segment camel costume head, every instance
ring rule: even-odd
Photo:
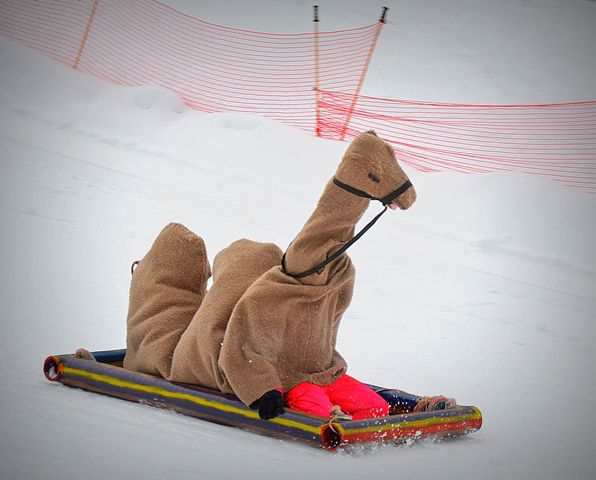
[[[361,191],[366,192],[373,197],[380,199],[387,197],[408,181],[408,177],[399,165],[395,157],[393,147],[379,139],[374,131],[370,130],[355,138],[347,150],[337,170],[335,177],[343,183]],[[416,196],[415,189],[411,186],[401,194],[392,199],[388,207],[394,209],[398,207],[403,210],[408,208],[415,202]]]
[[[283,264],[285,271],[309,284],[319,284],[328,280],[324,270],[317,268],[351,245],[350,241],[354,236],[354,227],[369,206],[370,200],[377,200],[392,209],[408,209],[416,199],[416,193],[407,176],[398,164],[392,147],[383,141],[372,130],[358,135],[352,142],[343,157],[333,178],[328,183],[318,203],[317,207],[303,228],[287,250]],[[316,274],[303,275],[314,270]]]
[[[140,262],[132,278],[127,326],[127,353],[124,366],[129,369],[162,376],[168,380],[201,385],[237,395],[245,404],[250,405],[268,391],[280,388],[287,391],[303,381],[327,386],[347,370],[346,362],[335,349],[339,323],[352,298],[355,270],[345,249],[354,236],[355,226],[373,199],[382,201],[389,208],[408,209],[416,199],[416,194],[407,177],[396,161],[393,149],[370,130],[355,138],[344,155],[334,178],[328,182],[313,213],[288,248],[282,261],[282,251],[273,244],[258,243],[245,239],[235,242],[215,257],[213,286],[206,292],[206,283],[211,273],[202,239],[180,225],[172,223],[161,232],[148,254]]]

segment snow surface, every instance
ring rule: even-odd
[[[251,115],[203,114],[189,110],[172,93],[156,87],[118,87],[76,72],[14,42],[0,40],[0,242],[2,334],[0,338],[0,479],[211,478],[385,478],[592,479],[596,476],[594,399],[596,395],[596,196],[528,175],[423,174],[407,168],[420,197],[408,212],[389,212],[350,252],[357,269],[356,294],[339,331],[338,348],[348,361],[352,375],[367,381],[423,394],[447,394],[483,410],[483,430],[458,441],[360,449],[334,454],[185,417],[181,415],[47,383],[40,370],[45,355],[70,352],[81,346],[94,350],[124,347],[130,262],[143,256],[160,229],[170,221],[182,222],[205,239],[210,257],[239,237],[275,242],[284,249],[305,221],[347,145],[318,138]],[[438,1],[389,4],[394,25],[386,25],[370,74],[366,94],[447,101],[504,102],[566,101],[595,98],[596,3],[578,0],[453,1],[448,8]],[[173,5],[210,21],[257,30],[304,31],[310,27],[298,15],[311,7],[302,1],[211,4],[172,0]],[[322,2],[321,14],[335,12],[331,29],[359,25],[378,7],[362,2]],[[379,209],[372,204],[367,219]]]

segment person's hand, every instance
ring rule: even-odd
[[[270,390],[261,397],[258,402],[258,409],[259,417],[266,420],[273,418],[283,413],[284,413],[284,401],[282,392],[278,390]]]

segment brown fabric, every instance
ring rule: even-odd
[[[129,300],[129,309],[127,323],[127,352],[123,364],[126,369],[162,376],[166,379],[169,375],[174,349],[202,301],[205,294],[207,281],[211,273],[203,240],[180,224],[172,223],[165,227],[158,236],[149,251],[139,263],[132,276]]]
[[[251,285],[234,308],[225,333],[219,364],[235,394],[247,405],[272,388],[281,387],[286,391],[298,384],[306,381],[327,386],[346,370],[346,362],[335,349],[338,328],[341,317],[351,301],[356,271],[346,253],[320,272],[303,278],[295,279],[285,274],[279,266],[272,268]],[[307,270],[324,260],[354,235],[355,226],[371,202],[337,187],[329,180],[315,210],[286,252],[286,267],[288,272],[297,273]],[[393,191],[408,178],[395,160],[393,149],[373,132],[365,132],[351,143],[335,174],[342,182],[381,198]],[[394,202],[401,208],[408,208],[416,198],[415,190],[411,188]]]
[[[286,391],[305,381],[327,386],[347,370],[346,362],[335,349],[338,328],[341,317],[351,301],[354,284],[355,270],[347,254],[330,264],[321,272],[297,280],[285,274],[279,266],[272,268],[251,285],[235,307],[227,327],[220,358],[220,365],[233,391],[244,403],[249,404],[271,389],[280,387]],[[323,260],[353,236],[355,224],[370,201],[348,194],[329,181],[316,209],[286,252],[286,267],[289,272],[304,271]]]
[[[347,257],[332,265],[328,282],[321,285],[306,285],[286,275],[279,266],[273,267],[252,284],[234,308],[225,333],[219,363],[233,391],[248,406],[269,390],[280,387],[286,392],[297,384],[307,381],[322,385],[328,385],[346,371],[346,362],[335,349],[339,321],[352,296],[354,272],[353,266]]]
[[[168,380],[202,385],[228,393],[234,393],[219,366],[218,362],[226,328],[234,307],[250,285],[265,272],[274,266],[280,264],[282,253],[280,249],[273,244],[259,243],[244,239],[235,242],[217,254],[213,264],[213,283],[187,329],[182,336],[174,352],[171,373]],[[240,344],[244,344],[244,339],[237,339]]]
[[[149,287],[131,289],[131,303],[141,292],[152,309],[143,311],[131,307],[132,320],[129,324],[130,345],[139,351],[138,345],[167,344],[167,348],[144,349],[143,362],[129,362],[126,368],[156,370],[170,380],[198,384],[234,393],[248,406],[269,390],[280,387],[286,391],[305,381],[327,386],[346,370],[346,362],[335,349],[339,323],[352,298],[355,270],[346,253],[320,272],[300,279],[292,278],[283,272],[280,265],[281,252],[273,245],[242,240],[233,244],[216,257],[214,283],[200,308],[206,277],[205,262],[197,266],[197,272],[191,272],[180,259],[172,261],[167,270],[173,275],[163,279],[161,288]],[[309,269],[330,255],[353,236],[356,224],[371,202],[347,192],[329,181],[313,213],[286,252],[286,271],[298,273]],[[335,174],[342,182],[381,198],[400,186],[407,178],[395,160],[392,148],[370,131],[358,136],[349,147]],[[168,322],[155,321],[170,312],[170,305],[181,305],[178,323],[172,322],[174,332],[170,331]],[[393,202],[404,210],[416,199],[415,189],[411,188]],[[183,292],[194,286],[188,301],[175,303],[172,295],[179,287],[163,289],[173,285],[184,285]],[[165,353],[174,354],[170,372],[168,358]]]
[[[403,184],[408,178],[397,162],[392,146],[383,141],[372,131],[368,131],[357,136],[349,146],[336,172],[336,176],[340,181],[370,194],[378,198],[383,198]],[[412,187],[393,202],[393,203],[405,210],[413,204],[416,198],[416,190]]]

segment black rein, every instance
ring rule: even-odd
[[[285,252],[282,258],[282,269],[285,274],[294,278],[302,278],[313,274],[320,271],[328,264],[336,259],[340,256],[366,233],[378,220],[386,211],[389,205],[397,198],[408,190],[412,185],[411,180],[406,180],[402,185],[392,192],[382,198],[378,198],[363,191],[350,186],[342,182],[335,177],[333,179],[334,184],[352,194],[362,197],[381,202],[385,208],[378,214],[351,239],[347,242],[338,250],[328,257],[323,261],[310,269],[306,271],[296,274],[289,273],[286,268],[285,259]]]

